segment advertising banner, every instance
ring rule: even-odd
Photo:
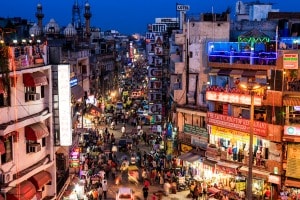
[[[237,130],[246,133],[250,133],[250,120],[246,119],[223,115],[211,112],[207,112],[207,116],[208,124],[226,128],[231,129]],[[267,130],[268,124],[260,121],[254,121],[253,124],[253,131],[254,135],[263,136],[267,136]]]
[[[299,158],[300,152],[300,144],[288,144],[287,157],[287,161],[286,176],[289,177],[300,179],[300,166],[299,168],[300,162],[300,156]]]
[[[284,54],[283,57],[283,65],[284,69],[298,69],[298,54]]]

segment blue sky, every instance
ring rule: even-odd
[[[91,23],[92,26],[100,27],[103,30],[113,29],[125,34],[140,33],[145,33],[147,25],[153,23],[156,17],[176,17],[176,3],[187,5],[190,5],[190,10],[187,14],[197,14],[211,12],[213,7],[214,13],[220,13],[226,10],[228,6],[234,13],[236,0],[89,0],[92,14]],[[2,0],[0,8],[0,17],[21,17],[36,22],[35,13],[37,4],[41,3],[43,7],[43,12],[45,16],[43,22],[44,26],[52,17],[61,26],[65,26],[72,21],[72,6],[76,0]],[[278,9],[281,11],[300,12],[300,0],[259,0],[263,3],[274,3],[273,8]],[[83,5],[87,0],[78,0],[79,5]],[[252,2],[257,0],[243,0],[243,2]]]

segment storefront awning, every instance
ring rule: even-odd
[[[300,136],[288,135],[283,135],[283,139],[282,140],[286,142],[298,142],[296,143],[300,142]]]
[[[208,166],[215,167],[215,166],[217,162],[215,161],[205,159],[203,162],[203,164]]]
[[[40,139],[49,135],[49,131],[45,124],[44,124],[40,122],[33,124],[25,127],[25,136],[27,140],[31,140],[35,141]]]
[[[189,152],[184,154],[183,154],[178,157],[178,159],[189,162],[191,163],[201,159],[201,156],[197,154],[191,153],[193,152]]]
[[[28,73],[24,73],[23,76],[23,80],[24,86],[29,87],[34,87],[39,86],[48,85],[48,81],[46,76],[43,72],[37,71],[39,72]]]
[[[257,71],[251,70],[244,70],[242,74],[242,77],[255,77]]]
[[[298,97],[284,97],[283,100],[283,105],[286,106],[300,106],[300,98]]]
[[[267,77],[267,71],[257,71],[255,75],[256,79],[257,78],[263,79]]]
[[[266,171],[260,170],[252,169],[253,178],[259,178],[267,180],[270,174],[271,173]],[[239,170],[243,175],[247,176],[248,172],[248,167],[243,166],[243,168],[242,166]]]
[[[71,91],[72,95],[75,100],[81,99],[84,95],[84,91],[82,87],[83,86],[77,85],[73,87],[72,86]]]
[[[212,69],[209,73],[209,75],[217,75],[220,70],[221,69]]]
[[[232,70],[226,69],[220,69],[218,73],[219,76],[229,76],[231,71]]]
[[[6,199],[13,200],[32,200],[32,199],[36,194],[36,189],[34,185],[29,181],[24,181],[9,191],[8,192],[6,195]]]
[[[236,174],[237,173],[237,169],[242,165],[231,163],[221,162],[217,162],[216,164],[219,170],[220,170],[226,173],[232,174]]]
[[[237,78],[242,76],[243,70],[232,70],[229,75],[229,76],[234,77],[236,77]]]
[[[1,155],[5,154],[6,150],[5,152],[5,146],[3,141],[1,139],[0,142],[0,153]]]
[[[300,179],[287,178],[285,181],[285,186],[289,187],[293,187],[300,188]]]
[[[42,188],[43,186],[48,183],[52,180],[52,177],[50,173],[46,171],[42,171],[29,178],[30,183],[31,182],[32,182],[36,189],[37,190],[43,189]]]

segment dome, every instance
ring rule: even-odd
[[[64,35],[67,37],[71,37],[76,35],[77,33],[76,29],[75,29],[71,23],[70,22],[64,30]]]
[[[30,35],[39,36],[42,34],[42,30],[35,22],[34,25],[29,29],[29,33]]]
[[[44,29],[46,34],[58,34],[60,32],[60,28],[59,26],[54,19],[51,19],[47,25],[46,25]]]
[[[89,3],[87,3],[86,2],[85,7],[90,7]]]
[[[37,5],[37,8],[42,8],[42,6],[39,2]]]

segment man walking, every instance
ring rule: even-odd
[[[103,178],[102,183],[103,195],[104,199],[107,199],[107,189],[108,191],[107,181],[108,180],[104,179]]]

